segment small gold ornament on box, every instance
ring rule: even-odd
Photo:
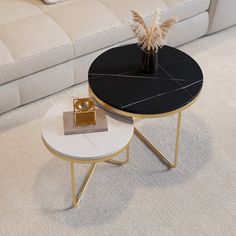
[[[75,125],[77,126],[96,125],[96,112],[94,100],[93,98],[76,98],[78,99],[73,99],[74,118]]]

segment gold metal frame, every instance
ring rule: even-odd
[[[178,117],[176,135],[175,154],[174,158],[174,162],[172,163],[165,158],[159,150],[146,138],[142,132],[135,127],[134,131],[137,135],[141,141],[142,141],[155,153],[157,157],[161,159],[166,166],[170,168],[174,168],[177,166],[179,147],[179,140],[180,134],[181,120],[182,114],[181,112],[191,106],[199,97],[201,92],[189,103],[186,105],[178,109],[174,110],[173,111],[159,114],[138,114],[126,112],[113,107],[107,104],[97,97],[89,86],[88,91],[90,96],[93,96],[96,101],[102,105],[106,109],[118,114],[135,118],[139,121],[143,119],[144,118],[154,118],[163,117],[171,115],[178,113]]]
[[[78,192],[78,194],[76,190],[76,183],[74,169],[74,163],[72,160],[70,163],[71,175],[72,193],[72,205],[73,207],[77,207],[79,204],[81,200],[81,198],[91,178],[98,163],[94,163],[90,165],[89,169],[86,175]],[[125,147],[126,151],[126,157],[124,161],[112,160],[107,160],[108,163],[118,165],[123,165],[129,162],[129,144]],[[120,150],[119,152],[115,154],[116,155],[120,154]],[[110,158],[114,158],[114,156],[113,154]]]
[[[135,127],[134,131],[140,139],[142,141],[151,149],[154,153],[159,158],[170,168],[174,168],[178,165],[177,164],[179,149],[179,141],[180,133],[181,121],[181,117],[182,115],[180,111],[178,114],[178,120],[177,125],[176,136],[175,153],[174,160],[173,164],[166,159],[163,155],[148,139]]]
[[[54,149],[44,140],[43,136],[42,135],[42,140],[46,148],[55,156],[65,161],[77,163],[84,164],[89,164],[102,162],[109,161],[121,153],[125,150],[126,150],[130,143],[131,139],[129,140],[128,144],[119,151],[111,155],[102,157],[98,159],[89,159],[91,160],[83,159],[77,159],[77,157],[70,156],[64,155],[66,154],[61,153]]]
[[[190,102],[184,106],[178,109],[174,110],[170,112],[168,112],[157,114],[142,114],[132,113],[121,110],[118,109],[111,106],[104,102],[96,96],[90,87],[89,86],[88,91],[90,96],[93,96],[96,101],[109,111],[111,111],[111,112],[125,116],[136,118],[154,118],[163,117],[175,114],[180,112],[186,109],[192,105],[192,104],[196,102],[199,97],[201,93],[201,92]]]
[[[54,149],[44,140],[43,135],[42,138],[44,144],[49,151],[55,156],[66,161],[70,162],[71,181],[72,187],[72,207],[77,207],[79,204],[82,196],[91,178],[98,163],[105,162],[112,164],[119,165],[123,165],[129,162],[129,147],[130,139],[127,145],[123,148],[115,153],[111,155],[103,157],[98,159],[86,160],[79,160],[75,158],[77,157],[70,157],[64,154],[58,152]],[[75,163],[87,164],[91,164],[89,169],[86,175],[78,192],[77,194],[76,192],[76,181],[74,168],[74,164],[77,164]],[[125,160],[121,161],[117,160],[112,160],[112,159],[120,154],[126,150],[126,155]]]
[[[129,156],[130,158],[129,151],[129,144],[126,148],[126,156],[125,160],[121,161],[117,160],[112,159],[114,160],[108,160],[105,162],[112,164],[119,165],[123,165],[128,163],[129,161]]]

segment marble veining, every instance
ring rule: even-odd
[[[91,145],[97,150],[99,150],[99,147],[89,138],[89,134],[85,133],[84,134],[85,137]]]
[[[176,79],[174,79],[174,77],[160,65],[159,65],[162,69],[163,70],[172,78],[173,78],[173,80],[177,82],[179,86],[180,85],[181,86]],[[192,98],[193,97],[191,93],[189,92],[184,88],[182,89],[184,89],[187,94],[188,92],[188,96],[189,94]]]
[[[134,75],[118,74],[101,74],[89,73],[89,76],[93,76],[95,77],[91,77],[91,79],[99,77],[105,77],[103,76],[113,77],[128,78],[135,78],[148,79],[157,80],[155,79],[162,80],[168,80],[181,81],[185,81],[184,79],[180,79],[170,78],[159,77],[155,78],[155,77],[142,76]]]
[[[197,81],[189,85],[176,89],[166,92],[152,96],[138,101],[126,105],[121,107],[121,108],[125,108],[133,105],[139,103],[147,101],[158,97],[172,93],[179,91],[183,89],[185,89],[197,83],[202,82],[202,80],[198,80],[200,81]]]
[[[89,86],[96,96],[105,103],[117,109],[136,114],[157,114],[164,113],[176,110],[186,105],[196,98],[202,89],[203,79],[203,75],[201,69],[195,60],[185,53],[175,48],[165,46],[158,51],[158,68],[157,72],[151,73],[145,73],[141,71],[142,56],[142,52],[136,44],[132,44],[110,49],[102,54],[94,61],[90,67],[88,75],[89,79]]]
[[[188,61],[188,59],[182,59],[184,60],[179,60],[172,62],[161,63],[163,64],[161,65],[167,65],[172,64],[173,65],[184,62]]]

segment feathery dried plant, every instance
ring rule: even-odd
[[[161,24],[160,25],[159,19],[160,21],[160,12],[161,12],[160,8],[156,8],[156,10],[154,16],[153,16],[151,25],[148,27],[141,16],[136,12],[135,11],[131,11],[133,19],[133,23],[131,26],[131,28],[138,40],[138,44],[140,45],[143,50],[152,51],[156,51],[164,45],[164,41],[168,34],[171,29],[177,21],[177,17],[171,17]]]

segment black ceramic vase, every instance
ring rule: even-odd
[[[141,70],[146,73],[153,73],[157,71],[158,67],[158,51],[150,50],[148,51],[142,50],[142,59]]]

